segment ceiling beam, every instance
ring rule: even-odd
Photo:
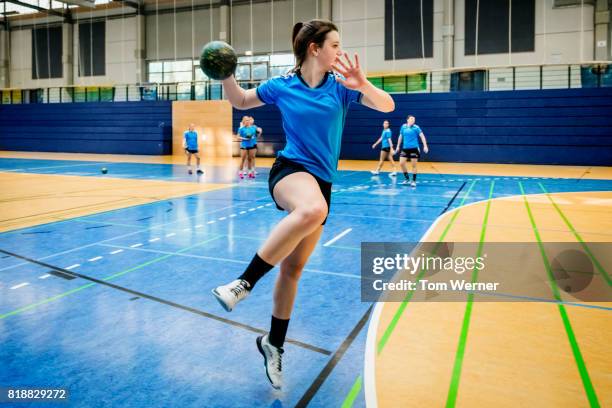
[[[132,8],[136,10],[138,14],[143,14],[144,12],[144,4],[142,4],[137,0],[112,0],[114,4],[115,3],[121,3]]]
[[[33,9],[47,14],[56,16],[61,17],[66,19],[70,19],[70,15],[56,10],[50,9],[46,9],[42,7],[36,6],[38,5],[33,5],[19,1],[20,0],[3,0],[6,2],[25,7]]]

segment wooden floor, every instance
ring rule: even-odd
[[[590,405],[576,360],[576,352],[572,349],[562,317],[566,313],[594,390],[601,406],[612,406],[612,355],[609,348],[612,343],[612,317],[609,310],[570,306],[563,307],[553,303],[529,302],[476,302],[470,305],[469,330],[465,332],[464,354],[460,355],[458,349],[466,317],[467,302],[412,302],[407,304],[383,303],[376,331],[376,345],[380,346],[382,338],[395,318],[397,325],[382,350],[371,352],[375,359],[375,390],[379,407],[416,406],[445,406],[452,397],[453,379],[461,384],[455,387],[456,406],[491,406],[586,407]],[[442,237],[445,242],[478,242],[484,233],[484,242],[536,242],[535,230],[530,220],[527,205],[532,213],[542,242],[577,242],[577,235],[585,242],[609,242],[612,238],[612,192],[582,192],[545,195],[515,196],[476,203],[445,214],[423,240],[436,242]],[[607,254],[606,259],[597,259],[612,273],[612,254]],[[562,292],[564,301],[580,301]],[[546,271],[542,260],[538,266],[545,279]],[[612,307],[612,303],[591,303],[599,306]],[[568,225],[561,216],[560,211],[567,218],[575,232]],[[488,218],[485,225],[483,221],[486,213]],[[459,363],[459,374],[454,373]]]
[[[159,201],[162,200],[226,187],[226,184],[206,184],[144,180],[134,180],[115,178],[98,178],[94,180],[90,177],[58,175],[11,173],[0,173],[0,183],[2,190],[0,197],[0,232],[43,224],[106,211]]]

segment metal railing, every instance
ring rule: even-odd
[[[528,65],[462,68],[421,72],[372,76],[368,78],[374,85],[391,93],[425,93],[448,92],[522,90],[533,89],[564,89],[612,87],[612,61],[575,64],[545,65]],[[149,101],[172,100],[217,100],[224,99],[223,89],[219,81],[202,81],[198,82],[161,83],[133,85],[79,86],[52,87],[29,89],[0,89],[2,104],[61,103]],[[246,89],[255,87],[262,81],[238,81],[240,86]]]

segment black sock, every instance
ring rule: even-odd
[[[259,257],[260,256],[256,253],[252,260],[242,275],[237,279],[242,279],[248,282],[250,286],[250,290],[252,290],[258,280],[262,278],[265,274],[271,270],[275,266],[269,264]]]
[[[413,173],[412,177],[413,181],[416,181],[417,175],[416,173]]]
[[[286,335],[288,329],[289,319],[278,319],[272,315],[271,322],[271,329],[269,333],[269,340],[271,344],[278,348],[282,348],[284,344]]]
[[[407,172],[405,172],[403,173],[406,180],[409,180],[409,173]]]

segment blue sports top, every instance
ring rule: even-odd
[[[336,174],[341,144],[341,138],[349,105],[353,102],[360,102],[362,94],[358,91],[348,89],[336,80],[334,75],[330,72],[326,75],[318,86],[314,88],[309,87],[298,72],[293,72],[286,75],[272,78],[260,85],[256,89],[258,98],[265,104],[276,104],[281,113],[286,142],[284,149],[278,152],[278,155],[301,164],[308,170],[323,180],[331,182]]]

